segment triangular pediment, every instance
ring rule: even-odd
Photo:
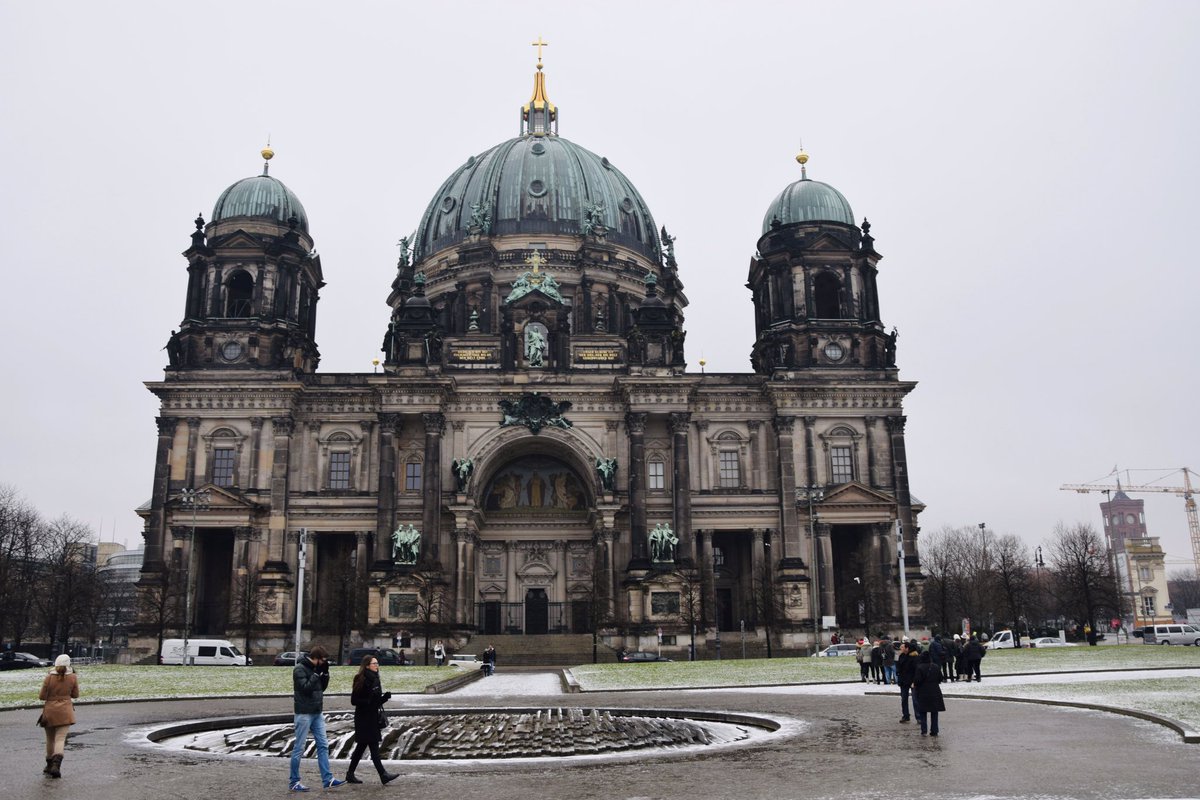
[[[490,583],[480,589],[480,594],[484,596],[503,595],[505,592],[505,588],[495,583]]]
[[[849,249],[845,243],[832,235],[827,233],[823,233],[812,240],[805,243],[805,250],[811,250],[826,251],[835,250],[844,252]]]
[[[551,308],[563,305],[560,298],[546,293],[537,287],[515,300],[508,304],[510,308],[522,310],[529,308],[533,304],[538,303]]]
[[[208,245],[211,248],[249,248],[262,249],[264,245],[260,237],[254,235],[243,230],[239,229],[229,234],[209,240]]]
[[[823,510],[827,510],[841,506],[846,507],[854,507],[884,505],[890,507],[895,506],[896,502],[895,498],[857,482],[848,482],[828,492],[820,504]]]
[[[197,491],[208,493],[207,511],[236,510],[256,511],[265,510],[265,507],[244,497],[237,489],[217,486],[213,484],[206,484],[198,487]],[[169,503],[170,507],[178,512],[190,508],[178,497]]]

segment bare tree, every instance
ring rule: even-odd
[[[943,632],[951,629],[950,621],[957,612],[953,592],[956,564],[955,542],[957,535],[957,530],[948,526],[922,538],[921,561],[925,577],[924,586],[924,606],[935,631]]]
[[[84,609],[90,600],[89,594],[88,575],[95,571],[89,562],[88,551],[93,532],[85,525],[64,516],[49,523],[44,528],[38,553],[41,571],[35,596],[35,603],[41,622],[49,637],[56,652],[63,652],[74,631],[84,618]]]
[[[35,609],[34,602],[41,572],[39,561],[40,541],[44,531],[44,525],[38,512],[12,486],[0,485],[0,641],[10,639],[18,648],[35,624]]]
[[[418,570],[411,575],[417,583],[416,623],[424,641],[424,665],[428,666],[430,662],[431,640],[437,635],[445,635],[448,628],[445,617],[449,607],[448,598],[449,587],[440,570]]]
[[[1016,645],[1020,648],[1021,620],[1025,619],[1027,629],[1028,599],[1034,596],[1034,584],[1031,567],[1031,556],[1028,546],[1017,536],[1010,533],[996,537],[993,559],[994,558],[995,581],[1004,615],[1009,622],[1016,638]]]
[[[261,620],[267,609],[268,603],[259,588],[261,573],[257,568],[242,567],[237,570],[231,587],[230,622],[244,633],[244,652],[248,658],[251,651],[251,639],[253,629]]]
[[[1079,523],[1069,526],[1059,522],[1047,546],[1050,567],[1053,578],[1052,592],[1062,614],[1089,627],[1092,632],[1089,643],[1094,644],[1098,621],[1120,613],[1120,594],[1117,577],[1102,537],[1091,525]]]
[[[150,575],[143,574],[143,578],[137,585],[137,602],[140,618],[148,628],[154,632],[156,639],[156,664],[162,653],[162,646],[166,631],[170,628],[182,628],[185,578],[180,551],[175,549],[174,556],[166,569],[159,573]]]
[[[1179,570],[1171,573],[1168,580],[1168,589],[1172,609],[1177,613],[1183,614],[1189,609],[1200,608],[1200,580],[1194,570]]]
[[[704,618],[704,594],[702,573],[696,567],[678,569],[672,574],[679,582],[680,604],[680,621],[687,626],[690,639],[690,660],[698,660],[696,648],[696,632],[698,627],[703,628],[705,623]]]
[[[773,570],[769,558],[763,558],[760,576],[754,583],[752,600],[757,623],[763,625],[766,642],[767,659],[773,658],[772,636],[777,630],[781,622],[786,619],[786,611],[784,597],[778,592],[773,579]],[[819,629],[819,622],[814,616],[814,630]]]

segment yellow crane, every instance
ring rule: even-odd
[[[1182,475],[1182,486],[1166,486],[1156,483],[1136,485],[1124,485],[1119,482],[1114,485],[1096,483],[1080,484],[1063,484],[1060,489],[1066,491],[1073,491],[1081,493],[1125,491],[1123,492],[1164,493],[1182,495],[1184,499],[1195,569],[1200,576],[1200,520],[1197,513],[1197,506],[1190,477],[1197,474],[1185,467],[1178,470]],[[1110,475],[1120,475],[1116,469]],[[1163,478],[1177,474],[1173,471]],[[1128,480],[1128,470],[1126,476]]]

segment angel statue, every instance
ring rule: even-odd
[[[468,458],[456,459],[452,462],[452,467],[457,483],[457,490],[459,494],[464,494],[467,492],[470,480],[473,474],[474,466],[473,460]]]
[[[615,489],[615,477],[617,469],[617,459],[600,457],[596,459],[595,467],[600,476],[603,489],[607,492],[613,492]]]

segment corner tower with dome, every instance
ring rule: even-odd
[[[317,371],[316,308],[323,277],[301,201],[266,170],[224,190],[207,224],[199,218],[187,251],[186,315],[169,339],[164,379],[147,385],[161,400],[153,491],[146,505],[141,650],[149,656],[161,634],[219,635],[242,643],[257,656],[318,641],[342,647],[403,645],[422,653],[437,637],[468,653],[494,643],[509,663],[576,663],[592,659],[593,633],[610,650],[657,647],[679,658],[719,655],[720,633],[745,627],[749,654],[802,653],[813,646],[817,618],[848,632],[901,629],[900,585],[918,581],[916,504],[908,490],[902,399],[914,386],[897,378],[895,336],[882,323],[875,278],[880,255],[838,191],[803,174],[770,204],[750,267],[756,331],[749,373],[690,373],[685,359],[684,292],[672,240],[628,177],[606,159],[561,136],[539,55],[532,96],[521,108],[519,134],[466,160],[437,189],[402,250],[380,322],[380,373],[327,374]],[[916,591],[909,610],[920,627]]]

